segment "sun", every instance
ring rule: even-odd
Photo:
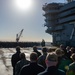
[[[32,4],[32,0],[14,0],[17,2],[15,2],[17,7],[19,7],[17,8],[23,10],[27,10],[31,9]]]

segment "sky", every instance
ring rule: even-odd
[[[16,41],[16,34],[19,34],[22,29],[24,29],[22,35],[23,36],[21,36],[19,41],[33,41],[35,42],[42,41],[42,39],[43,39],[48,42],[52,42],[52,36],[44,31],[48,28],[44,27],[45,21],[44,22],[45,17],[43,16],[44,12],[42,9],[43,5],[46,3],[53,3],[51,2],[63,3],[67,1],[65,0],[28,0],[29,2],[26,2],[27,0],[24,0],[26,1],[22,0],[0,0],[0,41]],[[24,1],[25,2],[21,2],[23,1]],[[28,5],[29,3],[29,7]]]

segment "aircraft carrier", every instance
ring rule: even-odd
[[[44,26],[48,27],[47,28],[45,32],[50,34],[51,36],[52,34],[53,40],[53,45],[57,45],[64,44],[65,46],[69,45],[70,46],[75,46],[75,1],[73,0],[67,0],[67,2],[65,3],[48,3],[50,4],[45,3],[42,8],[44,12],[43,16],[45,17],[45,22]]]

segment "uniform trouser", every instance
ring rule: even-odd
[[[15,68],[13,68],[13,75],[15,75]]]

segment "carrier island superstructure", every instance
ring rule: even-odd
[[[42,8],[44,12],[43,16],[45,17],[45,22],[44,26],[48,27],[47,28],[45,31],[45,32],[50,34],[51,36],[52,34],[53,40],[53,45],[58,45],[62,44],[66,45],[75,46],[75,1],[73,0],[67,0],[67,3],[48,3],[50,4],[45,3]]]

